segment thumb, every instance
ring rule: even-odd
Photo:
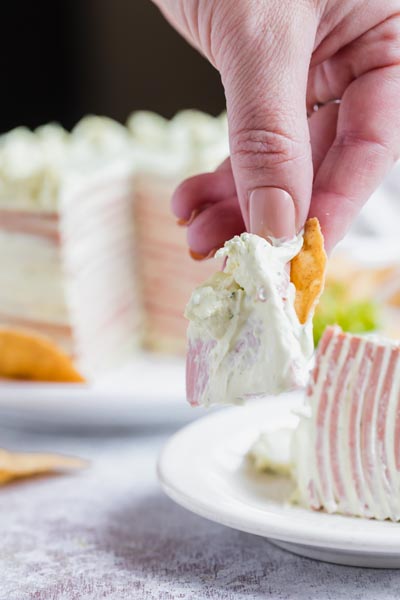
[[[226,39],[227,49],[219,66],[226,94],[232,167],[239,200],[244,220],[249,231],[267,237],[293,237],[303,225],[307,216],[311,197],[313,170],[306,107],[306,93],[308,70],[315,37],[315,17],[304,9],[304,3],[289,3],[280,1],[266,5],[275,8],[273,13],[268,9],[268,14],[244,14],[231,39]],[[265,12],[266,2],[260,2],[260,11]]]

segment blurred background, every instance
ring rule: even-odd
[[[213,261],[193,261],[189,255],[185,227],[178,227],[170,208],[171,196],[179,183],[191,175],[215,169],[229,153],[226,115],[224,93],[218,72],[177,34],[150,0],[16,0],[3,3],[0,54],[3,79],[0,119],[0,133],[19,128],[0,140],[0,243],[0,324],[6,327],[28,329],[32,336],[47,335],[72,358],[85,377],[96,382],[95,395],[101,394],[107,408],[110,391],[118,380],[118,395],[123,391],[121,416],[134,398],[170,399],[183,406],[187,322],[182,314],[192,291],[218,268]],[[400,338],[400,244],[398,230],[400,214],[400,162],[375,194],[329,262],[326,288],[314,318],[315,344],[328,324],[338,323],[343,329],[358,332],[380,331],[394,338]],[[18,398],[26,408],[19,387],[2,395],[8,411],[13,409]],[[123,356],[130,360],[125,378],[112,372]],[[72,132],[71,136],[55,125],[30,132],[41,125],[56,122]],[[76,393],[76,413],[82,418],[80,393]],[[82,242],[86,243],[84,260],[79,254]],[[110,369],[110,383],[101,378]],[[110,119],[94,118],[86,115],[103,115]],[[85,276],[81,278],[81,261],[85,266]],[[49,394],[50,408],[56,405]]]
[[[102,114],[123,122],[133,110],[153,110],[169,118],[182,108],[197,108],[217,116],[224,108],[224,95],[218,73],[171,28],[150,0],[40,0],[33,2],[26,0],[15,0],[1,4],[2,34],[0,38],[0,60],[3,83],[2,108],[0,115],[0,133],[22,124],[32,128],[47,122],[56,121],[69,129],[85,114]]]

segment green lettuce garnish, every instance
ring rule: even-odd
[[[327,326],[337,324],[345,331],[355,333],[364,333],[376,330],[379,326],[380,319],[378,307],[376,303],[368,299],[349,299],[345,285],[336,282],[327,284],[316,310],[313,322],[315,347],[317,345],[324,331]]]

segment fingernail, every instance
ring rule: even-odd
[[[190,219],[185,219],[181,218],[177,220],[177,224],[180,226],[187,226],[191,225],[194,220],[198,215],[201,212],[200,209],[196,209],[194,210],[193,210],[189,218]]]
[[[214,248],[207,254],[203,254],[196,252],[191,249],[189,249],[189,253],[192,259],[197,260],[195,261],[200,261],[212,258],[215,254],[217,252],[218,248]]]
[[[249,205],[250,227],[251,232],[263,237],[278,238],[290,238],[294,237],[296,233],[295,218],[295,209],[293,201],[290,195],[283,189],[271,187],[257,188],[250,194]]]

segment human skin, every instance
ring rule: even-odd
[[[153,0],[173,26],[218,69],[225,90],[230,140],[230,158],[213,173],[199,175],[183,182],[174,195],[172,205],[175,216],[188,227],[188,243],[194,253],[201,256],[210,255],[228,239],[246,229],[267,237],[291,237],[302,228],[307,217],[319,217],[328,251],[343,237],[363,205],[400,155],[400,0]]]

